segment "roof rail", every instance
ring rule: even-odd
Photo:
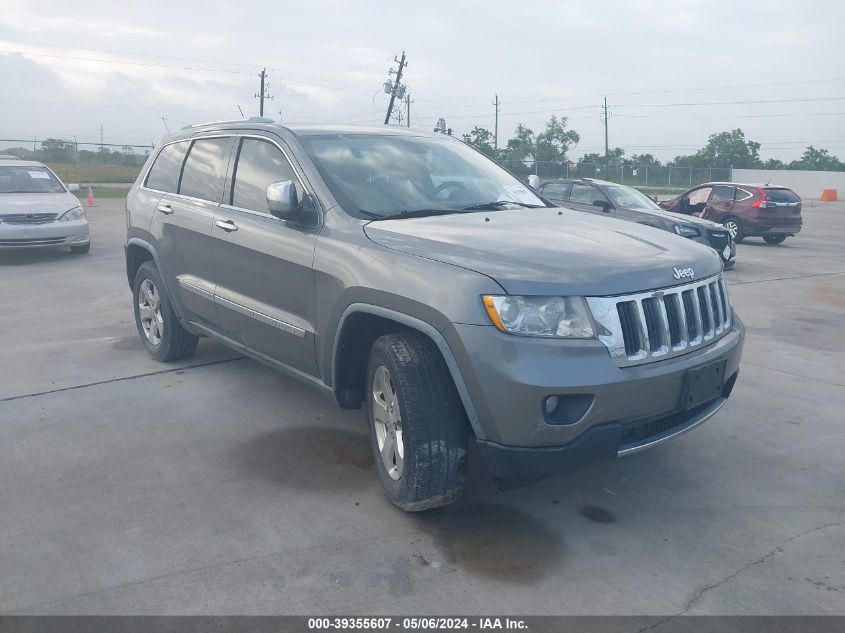
[[[275,123],[275,120],[271,118],[258,116],[253,116],[245,119],[237,119],[214,121],[187,125],[182,127],[181,130],[186,130],[194,128],[203,127],[210,125],[228,124],[245,122],[254,123]]]

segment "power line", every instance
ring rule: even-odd
[[[845,100],[845,96],[837,96],[835,97],[822,97],[791,99],[746,100],[724,101],[698,102],[666,103],[644,104],[616,104],[616,107],[675,107],[698,106],[721,105],[755,104],[778,103],[807,102]]]

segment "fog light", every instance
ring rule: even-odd
[[[550,396],[545,399],[544,406],[546,414],[550,417],[557,410],[559,403],[559,396]]]

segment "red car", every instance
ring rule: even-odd
[[[780,244],[788,237],[796,235],[802,229],[801,198],[789,188],[770,185],[713,182],[699,185],[670,200],[661,202],[660,206],[669,211],[698,216],[725,225],[736,243],[747,237],[760,236],[769,244]]]

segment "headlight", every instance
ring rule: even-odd
[[[496,328],[505,333],[529,336],[563,338],[594,338],[594,333],[585,302],[582,297],[555,297],[533,296],[488,295],[482,297],[484,306],[489,317]]]
[[[698,229],[694,227],[685,225],[678,225],[674,225],[674,230],[678,235],[689,238],[701,236]]]
[[[77,206],[62,214],[56,221],[63,222],[79,220],[82,220],[86,218],[83,208],[81,206]]]

